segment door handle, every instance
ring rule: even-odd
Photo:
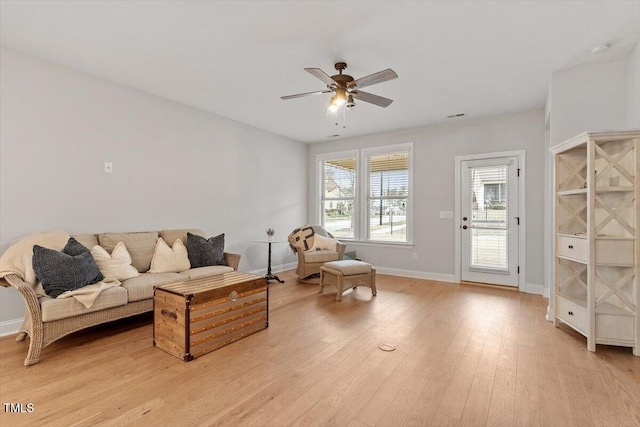
[[[463,225],[462,228],[466,230],[468,228],[467,225]]]
[[[465,216],[464,218],[463,216],[463,221],[467,221],[468,218]]]

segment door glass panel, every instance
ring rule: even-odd
[[[508,273],[508,204],[508,183],[507,179],[508,165],[473,167],[469,170],[470,207],[471,211],[469,216],[470,235],[470,267],[479,269],[503,270]]]

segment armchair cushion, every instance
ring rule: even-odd
[[[337,246],[338,240],[333,238],[327,237],[322,236],[318,234],[314,235],[314,240],[312,250],[322,250],[337,251]]]
[[[319,250],[317,251],[308,251],[304,253],[304,259],[306,263],[322,263],[331,261],[335,261],[339,260],[339,256],[338,252],[334,251],[324,250]]]

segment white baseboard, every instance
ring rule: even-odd
[[[543,295],[544,291],[544,285],[527,283],[525,286],[524,292],[531,294]]]
[[[381,267],[375,266],[376,272],[380,274],[385,274],[404,277],[413,278],[425,279],[443,282],[454,283],[460,283],[455,280],[455,276],[452,274],[435,273],[419,271],[400,269]]]
[[[23,322],[24,318],[18,318],[0,322],[0,337],[10,335],[17,334]]]
[[[284,271],[294,269],[297,267],[297,262],[292,262],[294,263],[279,264],[281,265],[272,266],[272,273],[275,273]],[[259,275],[265,275],[267,272],[267,268],[259,268],[261,269],[257,269],[249,271],[247,272],[249,273]]]
[[[549,298],[550,296],[550,292],[549,288],[544,288],[543,295],[545,298]]]

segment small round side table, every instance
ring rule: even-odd
[[[261,243],[268,244],[268,267],[267,274],[264,276],[268,284],[270,280],[274,280],[280,283],[285,283],[277,276],[272,274],[271,262],[272,246],[273,243],[289,243],[286,241],[273,240],[261,239],[256,240],[252,241],[256,243]]]

